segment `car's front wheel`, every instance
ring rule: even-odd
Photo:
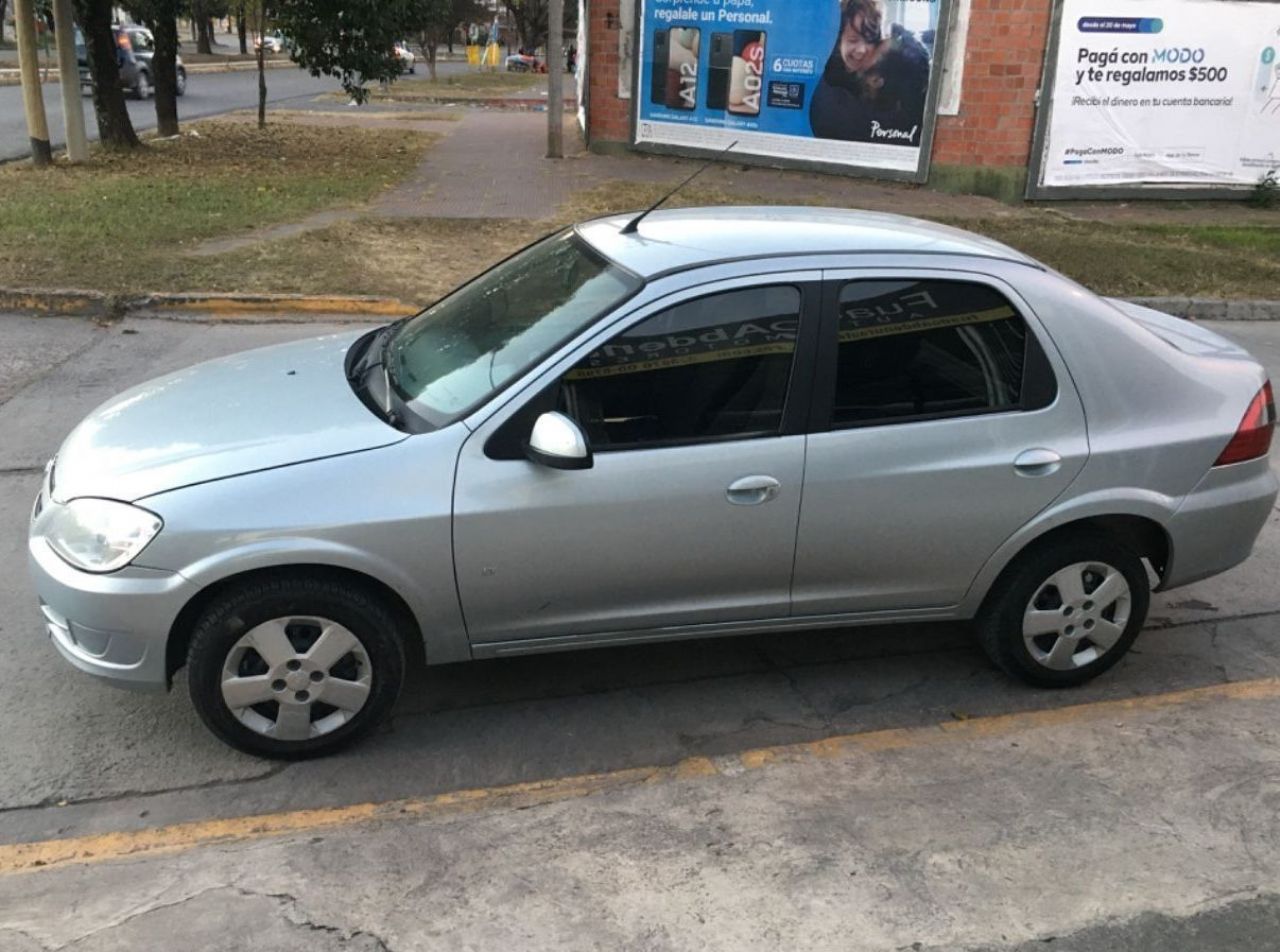
[[[280,576],[247,582],[216,597],[201,615],[193,630],[188,653],[188,679],[191,698],[204,723],[223,741],[250,754],[291,760],[326,754],[366,733],[388,713],[400,690],[404,669],[403,637],[394,615],[366,589],[340,581],[303,576]]]
[[[180,97],[186,94],[187,76],[184,68],[179,67],[176,72],[176,86],[175,90],[176,96]]]
[[[1007,673],[1037,686],[1055,687],[1082,684],[1113,666],[1133,644],[1147,616],[1150,591],[1146,568],[1139,557],[1114,538],[1097,532],[1068,535],[1031,550],[1017,561],[993,589],[977,620],[978,639],[991,659]]]

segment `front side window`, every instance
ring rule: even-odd
[[[571,232],[563,232],[535,244],[498,265],[399,327],[387,346],[386,367],[393,389],[415,412],[433,426],[443,426],[459,418],[637,291],[642,282],[630,273],[606,260]]]
[[[925,280],[858,280],[844,284],[839,296],[837,373],[831,426],[839,427],[1029,408],[1023,398],[1032,392],[1039,403],[1044,387],[1037,385],[1023,393],[1029,354],[1034,358],[1040,353],[1023,319],[1004,296],[989,286],[970,282]]]
[[[687,301],[648,318],[589,354],[561,379],[557,406],[580,424],[595,450],[625,449],[777,434],[780,430],[796,346],[801,298],[799,288],[785,285],[734,290]]]

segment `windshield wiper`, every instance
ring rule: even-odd
[[[350,383],[358,395],[369,395],[369,403],[381,412],[382,417],[392,426],[403,429],[404,419],[395,406],[396,397],[391,384],[389,369],[386,361],[394,330],[402,321],[396,321],[373,333],[360,357],[354,362],[347,376]],[[375,404],[370,386],[372,372],[379,369],[383,372],[381,376],[384,390],[382,404]],[[376,359],[370,360],[376,349]]]

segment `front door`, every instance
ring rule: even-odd
[[[828,276],[823,307],[821,395],[815,394],[793,589],[793,610],[796,615],[951,607],[960,601],[983,564],[1008,537],[1061,494],[1084,466],[1088,451],[1083,410],[1068,375],[1043,332],[1009,290],[982,276],[964,280],[956,271],[868,279],[863,272]]]
[[[585,347],[516,411],[490,420],[469,439],[460,456],[455,490],[454,547],[458,586],[470,639],[477,644],[786,616],[805,454],[803,388],[792,384],[806,374],[797,371],[800,316],[820,287],[810,274],[705,293],[643,314],[627,330]],[[528,461],[516,449],[539,412],[555,408],[573,418],[586,434],[595,458],[592,469],[554,470]]]

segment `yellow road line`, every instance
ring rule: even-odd
[[[972,718],[913,728],[889,729],[838,736],[816,741],[754,749],[722,758],[691,757],[667,767],[642,767],[494,787],[469,789],[426,797],[224,819],[202,820],[154,828],[0,846],[0,875],[73,863],[91,863],[144,854],[170,853],[202,846],[314,831],[380,820],[450,815],[490,808],[522,807],[567,800],[627,786],[710,776],[815,758],[823,759],[921,747],[958,740],[971,740],[1161,709],[1207,700],[1259,700],[1280,698],[1280,678],[1266,678],[1120,700],[1101,701],[1045,710]]]

